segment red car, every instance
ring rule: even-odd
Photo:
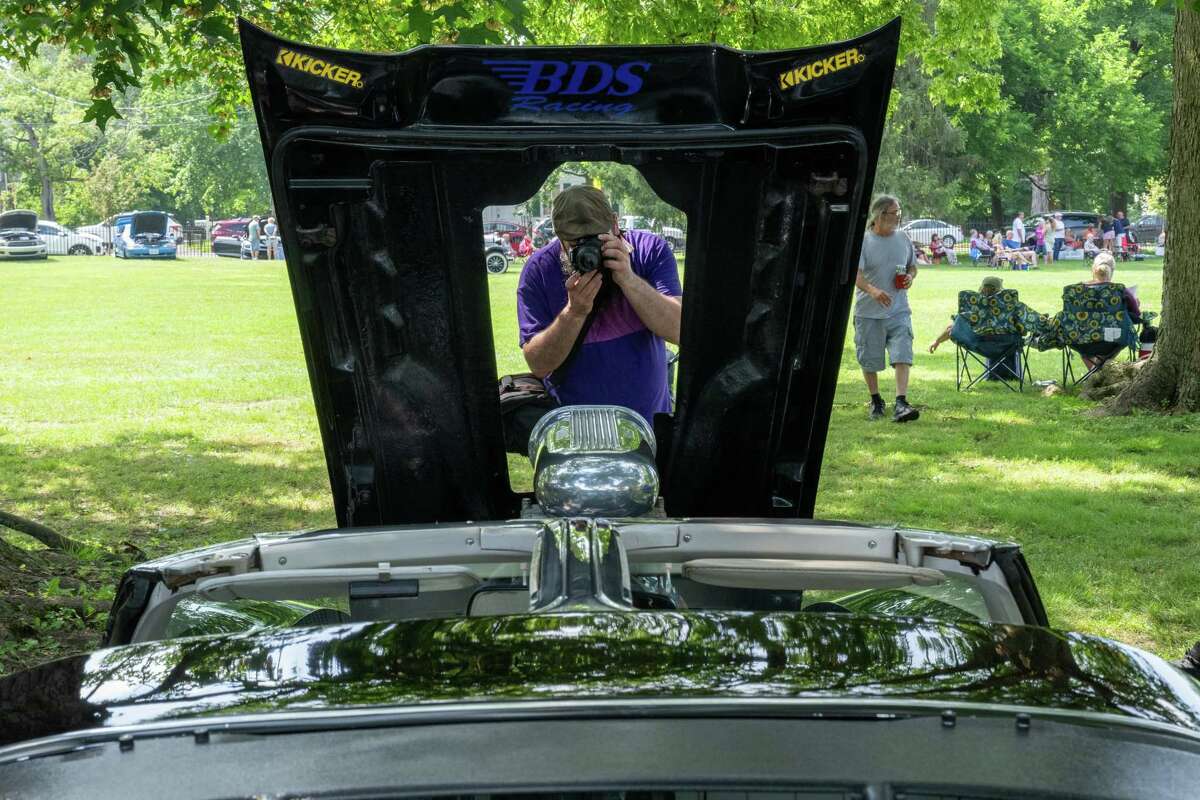
[[[506,236],[515,254],[518,252],[521,243],[528,235],[526,228],[518,223],[507,221],[492,221],[483,223],[484,234],[495,234],[499,236]]]
[[[214,240],[218,237],[241,236],[246,235],[248,225],[251,220],[250,216],[249,217],[236,218],[215,221],[210,230],[210,240]]]

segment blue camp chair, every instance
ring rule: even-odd
[[[1026,320],[1030,312],[1020,301],[1017,290],[1007,289],[987,296],[974,291],[960,291],[958,298],[959,307],[951,328],[950,339],[956,344],[956,385],[959,391],[969,389],[982,380],[998,380],[1015,393],[1022,391],[1029,374],[1027,351],[1025,347]],[[979,369],[976,375],[972,375],[972,367]]]
[[[1063,308],[1038,335],[1037,347],[1042,350],[1057,348],[1062,349],[1062,378],[1064,386],[1074,386],[1086,381],[1107,363],[1127,351],[1136,351],[1138,336],[1125,305],[1124,285],[1115,283],[1101,284],[1077,284],[1063,287]],[[1081,375],[1076,376],[1075,355],[1093,362]]]

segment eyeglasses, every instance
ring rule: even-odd
[[[892,211],[884,212],[881,216],[899,217],[903,214],[901,210]]]

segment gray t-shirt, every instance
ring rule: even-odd
[[[860,258],[859,267],[868,283],[885,291],[892,299],[891,307],[885,308],[860,289],[856,290],[855,317],[882,319],[910,313],[907,297],[907,289],[896,289],[895,284],[896,266],[903,265],[907,268],[915,265],[915,254],[911,241],[903,231],[897,230],[887,236],[880,236],[868,230],[865,234]]]
[[[248,237],[251,243],[258,243],[260,240],[260,232],[259,223],[252,221],[248,225]]]

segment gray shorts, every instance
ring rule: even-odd
[[[884,319],[854,317],[856,358],[865,372],[882,372],[885,367],[885,351],[891,365],[913,363],[913,336],[911,320],[911,314],[907,313]]]

